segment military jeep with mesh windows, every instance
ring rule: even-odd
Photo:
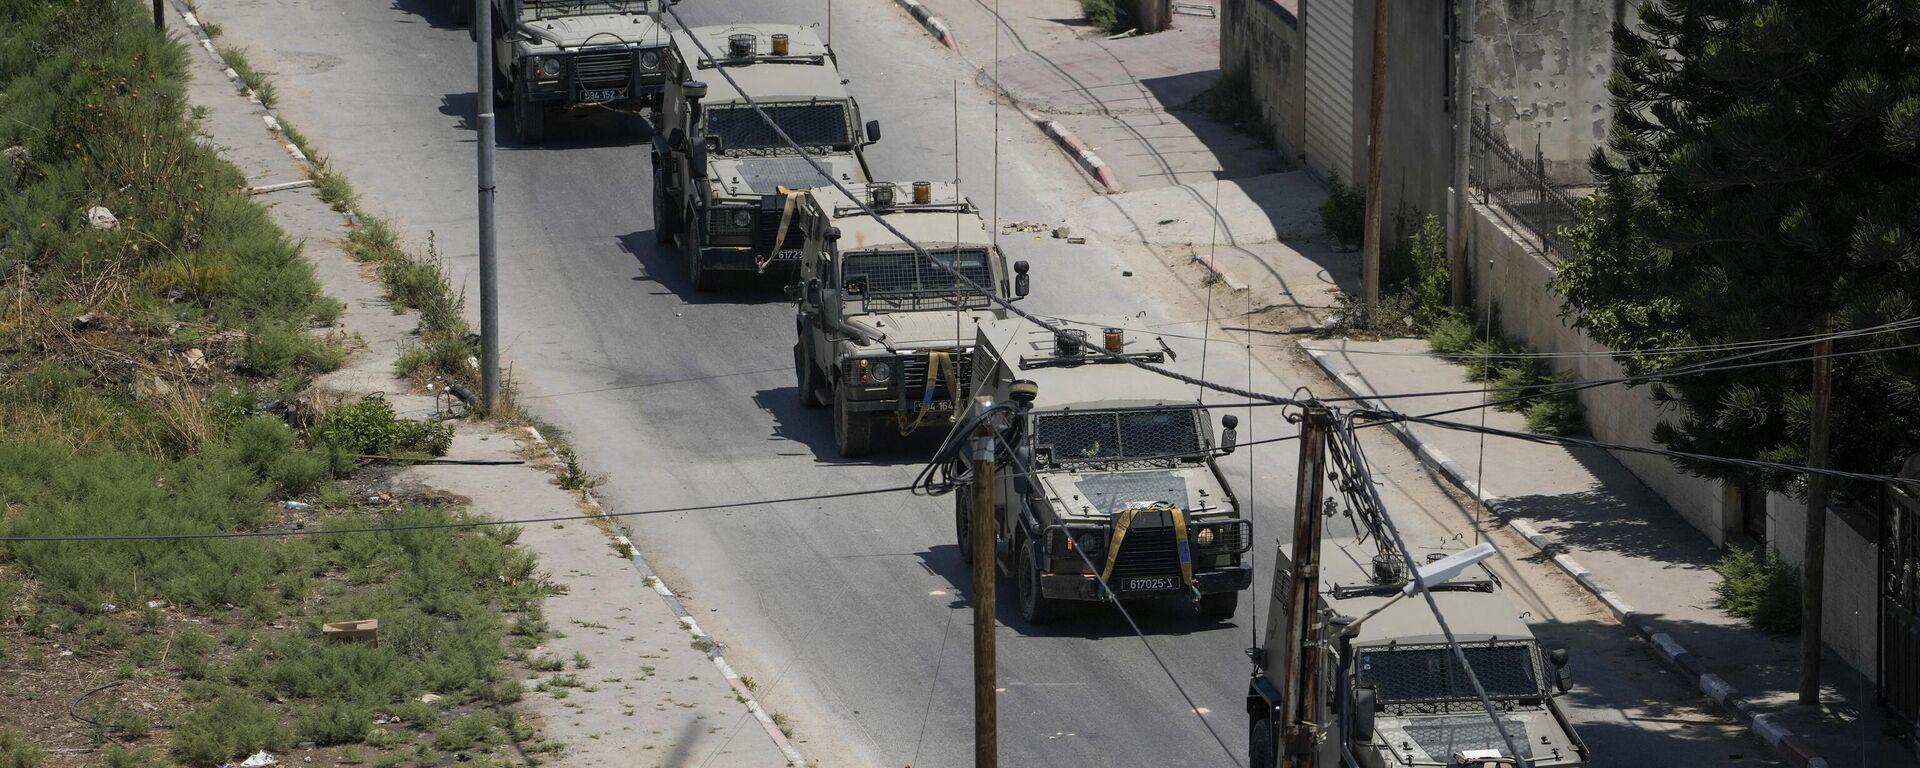
[[[1239,592],[1251,586],[1251,569],[1242,558],[1252,544],[1251,528],[1213,458],[1232,446],[1216,447],[1206,410],[1198,406],[1194,387],[1101,354],[1095,347],[1143,362],[1171,366],[1176,357],[1161,339],[1143,331],[1130,319],[1063,321],[1065,333],[1055,334],[1024,318],[980,323],[972,367],[974,392],[1001,402],[1021,402],[1000,437],[1002,449],[996,461],[995,552],[973,553],[973,494],[955,493],[955,524],[962,560],[994,556],[1001,571],[1015,575],[1020,613],[1030,624],[1048,623],[1071,601],[1190,599],[1204,618],[1223,620],[1235,615]]]
[[[511,105],[517,140],[526,145],[545,141],[547,112],[594,107],[641,110],[657,102],[664,86],[670,62],[669,40],[663,21],[663,3],[676,0],[492,0],[494,47],[494,97],[498,105]]]
[[[799,395],[807,407],[832,407],[836,448],[845,457],[867,454],[875,428],[897,428],[903,436],[919,429],[948,429],[957,404],[965,402],[971,385],[971,349],[977,324],[1007,316],[992,299],[1016,300],[1028,292],[1025,262],[1016,263],[1011,277],[977,209],[950,183],[918,182],[906,186],[881,181],[860,187],[872,216],[834,187],[812,190],[799,201],[806,236],[796,284],[789,288],[797,307],[794,356]],[[896,228],[924,250],[924,256],[881,224]]]
[[[656,238],[663,243],[678,241],[684,250],[690,281],[696,290],[712,290],[721,274],[770,275],[783,286],[789,283],[801,252],[804,233],[795,215],[801,190],[830,184],[807,160],[818,161],[840,182],[863,187],[871,177],[861,150],[880,138],[878,122],[870,121],[861,128],[859,107],[846,90],[831,50],[808,28],[791,25],[758,24],[697,27],[673,33],[674,75],[658,108],[652,160],[655,171],[653,205]],[[799,148],[794,150],[746,100],[751,97]]]

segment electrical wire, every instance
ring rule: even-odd
[[[0,543],[113,542],[170,541],[285,537],[369,533],[387,533],[430,530],[464,529],[630,517],[736,508],[764,505],[820,501],[913,491],[913,486],[897,486],[801,496],[622,512],[543,517],[514,520],[471,520],[458,522],[350,528],[309,528],[275,531],[253,531],[165,534],[37,535],[0,535]]]
[[[890,221],[873,210],[865,200],[837,178],[815,157],[794,140],[750,93],[740,86],[721,59],[714,57],[700,35],[689,33],[684,37],[691,41],[705,60],[714,62],[713,69],[739,94],[741,101],[751,108],[781,141],[833,187],[847,197],[855,207],[929,263],[951,275],[960,285],[988,299],[991,303],[1052,333],[1061,334],[1063,329],[1017,306],[1014,302],[975,282],[954,266],[934,258],[916,241],[909,237]],[[1087,345],[1088,349],[1101,356],[1137,367],[1174,380],[1253,400],[1295,405],[1300,403],[1275,396],[1193,377],[1139,360],[1127,355],[1106,350],[1103,345]],[[669,3],[664,9],[684,31],[694,28],[681,19],[675,6]]]

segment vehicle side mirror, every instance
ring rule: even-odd
[[[1221,437],[1219,451],[1221,455],[1227,455],[1233,453],[1237,445],[1237,425],[1239,420],[1236,414],[1227,414],[1222,417],[1223,431]]]
[[[1377,694],[1372,686],[1361,686],[1353,689],[1348,722],[1350,727],[1349,742],[1370,742],[1374,739],[1376,724]]]
[[[1015,276],[1014,281],[1014,293],[1017,298],[1025,298],[1030,291],[1029,263],[1023,259],[1014,263]]]
[[[1549,661],[1553,668],[1554,684],[1556,689],[1561,693],[1566,693],[1571,690],[1572,684],[1570,673],[1568,669],[1569,659],[1568,652],[1563,648],[1550,650],[1548,655]]]
[[[880,123],[876,120],[870,120],[865,124],[866,144],[872,144],[877,142],[881,139],[881,135]]]
[[[667,139],[667,143],[670,149],[677,151],[684,149],[686,142],[686,134],[681,128],[673,128],[668,134]]]

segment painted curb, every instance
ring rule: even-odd
[[[293,142],[271,109],[262,102],[258,95],[233,68],[227,66],[217,51],[198,16],[179,0],[172,0],[173,7],[199,45],[221,68],[223,73],[239,92],[243,93],[261,117],[266,128],[301,167],[301,171],[309,177],[306,181],[309,185],[315,170],[313,161]],[[275,188],[267,191],[295,188],[299,183],[288,183],[295,185],[265,185]]]
[[[758,700],[754,691],[724,658],[718,641],[701,628],[679,598],[663,580],[625,534],[614,534],[614,539],[625,547],[629,560],[673,613],[683,628],[688,631],[703,648],[703,653],[724,677],[739,699],[764,729],[792,767],[805,768],[805,759]],[[545,450],[549,459],[559,463],[562,459],[554,448],[535,427],[529,426],[523,428],[536,444]],[[604,507],[590,490],[582,490],[582,496],[595,515],[606,520]]]
[[[1485,494],[1478,482],[1453,460],[1419,436],[1405,423],[1390,423],[1385,425],[1420,458],[1460,489],[1482,500],[1482,504],[1601,602],[1618,620],[1651,643],[1664,663],[1686,675],[1696,689],[1711,698],[1738,721],[1748,726],[1762,741],[1795,768],[1827,768],[1827,760],[1818,756],[1805,740],[1776,723],[1771,715],[1760,713],[1755,705],[1722,677],[1707,671],[1703,657],[1694,654],[1665,632],[1658,631],[1651,620],[1628,606],[1620,596],[1565,552],[1558,541],[1539,530],[1533,521],[1516,515],[1504,497]],[[1368,385],[1338,374],[1329,360],[1331,352],[1308,347],[1306,340],[1296,343],[1335,384],[1368,408],[1391,410]]]
[[[931,34],[949,49],[957,50],[957,45],[948,27],[942,18],[932,13],[921,3],[916,0],[895,0],[896,4],[903,8]]]
[[[1059,122],[1050,120],[1045,122],[1043,129],[1051,137],[1064,149],[1075,156],[1076,160],[1105,187],[1108,194],[1117,194],[1124,191],[1111,168],[1106,164],[1072,132]]]

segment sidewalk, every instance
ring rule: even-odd
[[[1139,241],[1170,265],[1197,263],[1216,274],[1229,289],[1251,291],[1260,310],[1278,307],[1296,312],[1307,325],[1324,321],[1338,291],[1358,289],[1359,254],[1337,252],[1322,232],[1318,212],[1326,190],[1306,173],[1292,170],[1272,147],[1209,116],[1204,96],[1218,78],[1219,21],[1216,1],[1183,2],[1168,32],[1112,40],[1084,22],[1078,0],[1043,0],[998,5],[974,0],[898,0],[923,7],[949,31],[957,51],[1037,122],[1068,134],[1057,138],[1071,155],[1083,149],[1114,177],[1122,191],[1086,199],[1075,213],[1103,237]],[[1091,185],[1103,187],[1082,158]]]
[[[1658,649],[1661,656],[1796,765],[1831,765],[1914,766],[1913,754],[1885,735],[1872,684],[1828,652],[1824,712],[1795,705],[1798,662],[1796,638],[1768,636],[1713,607],[1718,550],[1605,451],[1543,445],[1430,427],[1393,427],[1426,463],[1470,493],[1484,493],[1489,507],[1508,524],[1543,551]],[[1328,339],[1303,341],[1299,345],[1350,395],[1369,398],[1386,393],[1479,389],[1460,365],[1431,355],[1424,340],[1404,339],[1369,342]],[[1399,398],[1373,406],[1418,414],[1480,404],[1479,394]],[[1447,417],[1509,430],[1527,430],[1523,415],[1487,409]]]

